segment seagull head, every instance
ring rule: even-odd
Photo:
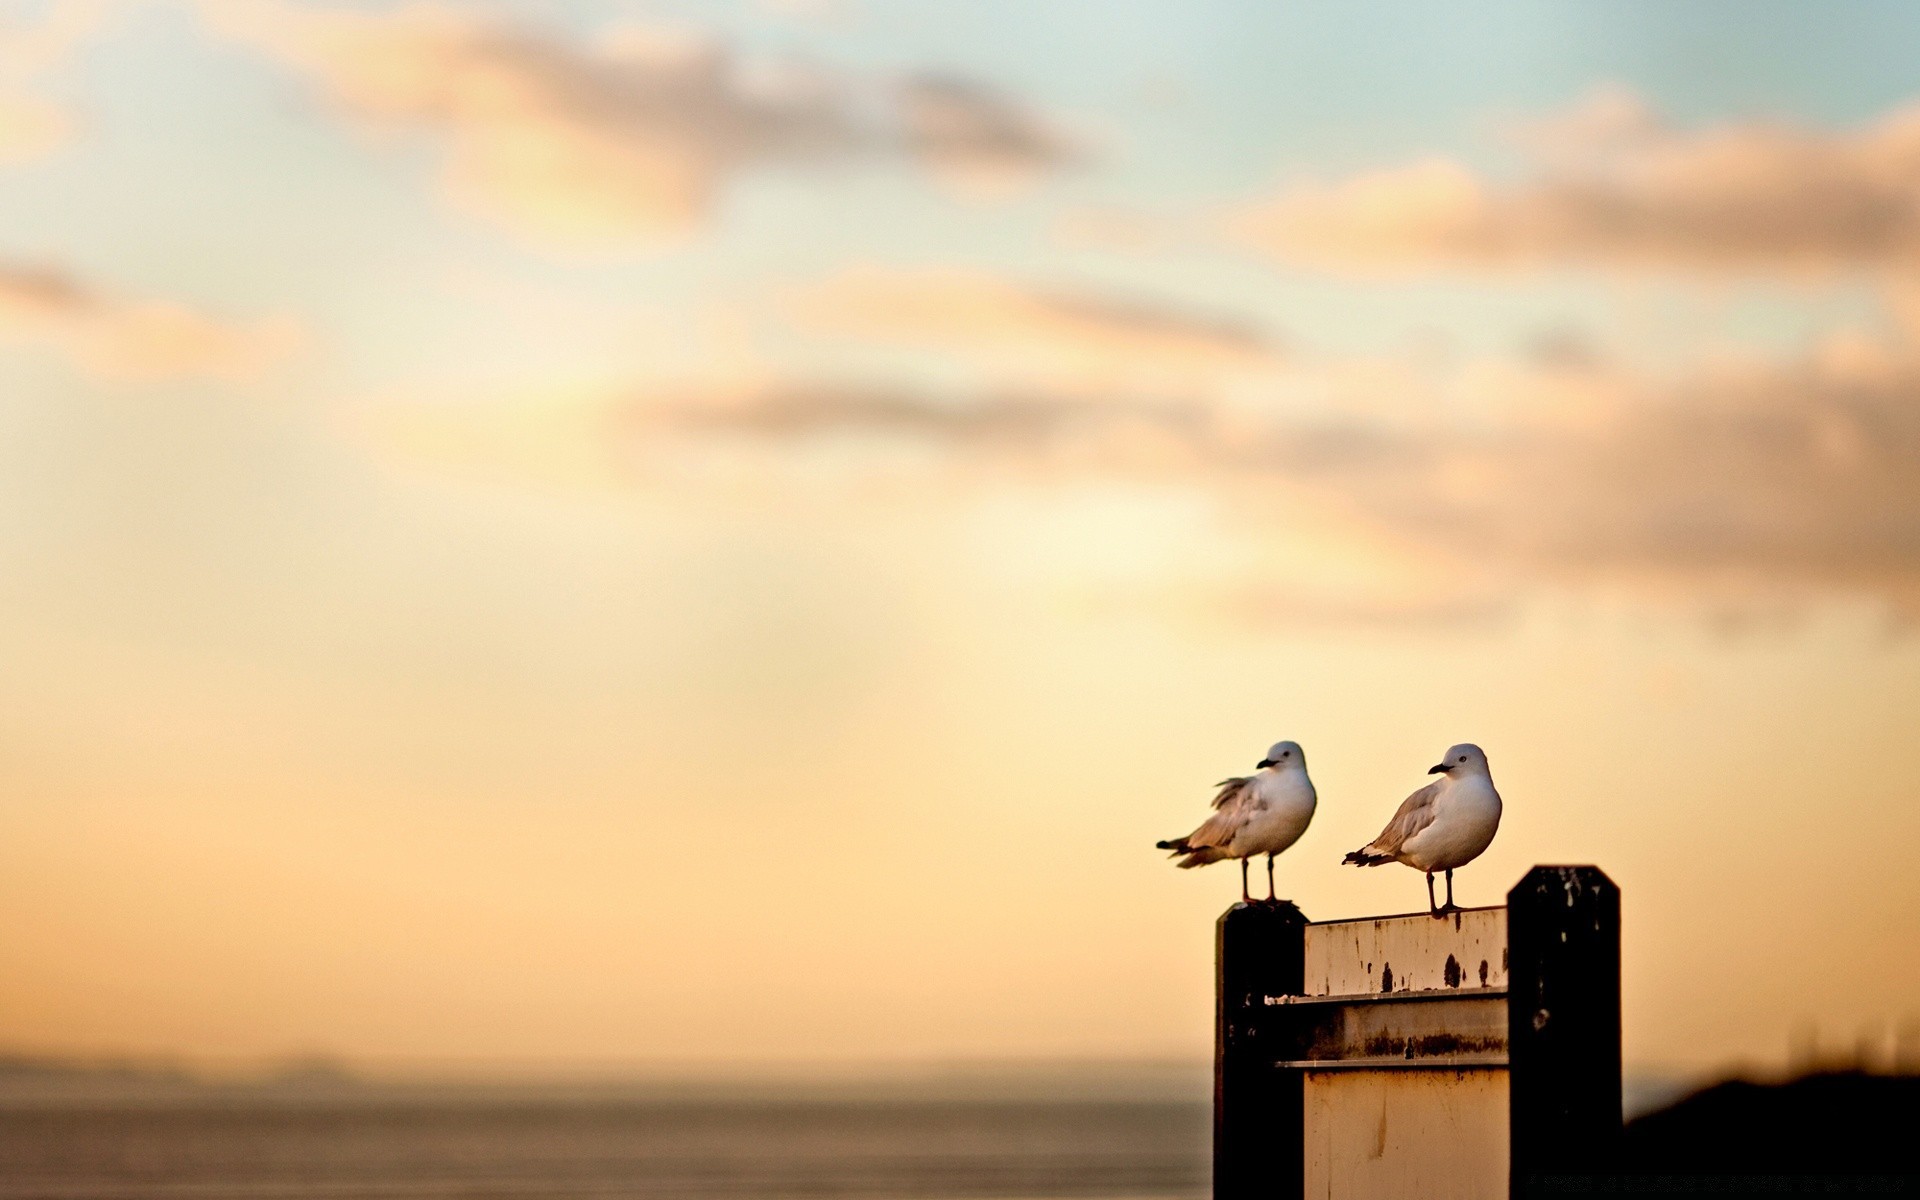
[[[1462,743],[1450,747],[1439,763],[1429,769],[1429,774],[1444,774],[1455,776],[1475,773],[1484,775],[1490,773],[1485,753],[1476,744]]]
[[[1260,769],[1271,768],[1281,769],[1296,768],[1304,769],[1304,756],[1300,746],[1293,741],[1281,741],[1272,745],[1263,759],[1257,765]]]

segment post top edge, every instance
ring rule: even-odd
[[[1263,920],[1289,924],[1307,924],[1311,923],[1305,914],[1291,901],[1281,900],[1276,902],[1263,901],[1247,902],[1236,902],[1220,914],[1219,921],[1237,920]]]
[[[1435,918],[1431,912],[1422,910],[1405,912],[1335,918],[1309,922],[1312,926],[1320,927],[1351,924],[1363,924],[1394,920],[1403,920],[1417,918],[1431,920]],[[1442,916],[1506,911],[1507,905],[1496,905],[1460,907],[1448,911]]]
[[[1508,892],[1509,904],[1517,897],[1528,894],[1537,894],[1548,890],[1569,889],[1600,894],[1611,892],[1617,894],[1620,888],[1600,867],[1590,864],[1540,864],[1532,867]]]

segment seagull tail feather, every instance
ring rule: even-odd
[[[1343,866],[1348,864],[1366,867],[1376,866],[1395,861],[1394,856],[1377,853],[1370,845],[1346,854],[1342,861]]]

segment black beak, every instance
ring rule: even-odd
[[[1258,768],[1266,768],[1275,764],[1276,760],[1268,759],[1262,759],[1257,765]]]
[[[1428,772],[1430,774],[1443,773],[1449,770],[1449,764],[1444,763],[1433,766]]]

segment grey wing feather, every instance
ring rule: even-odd
[[[1396,854],[1408,840],[1431,824],[1435,816],[1433,803],[1439,792],[1439,785],[1437,781],[1414,792],[1402,804],[1379,836],[1367,848],[1383,854]]]
[[[1380,834],[1366,846],[1345,856],[1343,863],[1364,866],[1374,866],[1393,861],[1407,841],[1429,826],[1435,818],[1434,802],[1439,792],[1439,780],[1410,794]]]
[[[1230,777],[1215,785],[1220,789],[1212,803],[1213,808],[1220,809],[1236,798],[1251,781],[1253,777]]]
[[[1228,846],[1244,824],[1253,806],[1252,778],[1231,778],[1222,782],[1213,803],[1216,812],[1185,838],[1178,841],[1176,853]]]

